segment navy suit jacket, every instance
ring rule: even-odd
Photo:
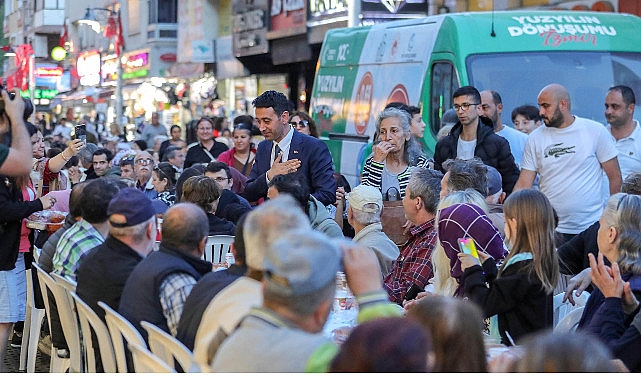
[[[332,158],[326,144],[316,138],[306,135],[294,130],[289,150],[288,159],[299,159],[301,164],[296,173],[296,177],[303,183],[307,184],[311,194],[325,205],[333,204],[335,200],[336,185],[333,174],[334,174]],[[271,168],[271,153],[274,141],[264,140],[258,144],[255,161],[242,195],[250,202],[254,202],[261,198],[266,197],[268,186],[265,173]]]

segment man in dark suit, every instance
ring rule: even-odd
[[[300,133],[290,126],[288,122],[292,106],[283,93],[269,90],[265,92],[255,99],[252,103],[255,108],[256,118],[260,130],[265,139],[258,146],[254,164],[242,195],[249,201],[253,202],[267,195],[268,182],[278,174],[296,173],[301,182],[308,185],[312,195],[325,205],[334,204],[335,198],[336,184],[333,175],[332,157],[326,145],[319,139]]]

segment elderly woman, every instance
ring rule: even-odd
[[[405,194],[405,190],[411,174],[411,167],[426,167],[428,163],[419,146],[411,134],[410,127],[411,118],[407,112],[396,108],[387,108],[378,115],[376,122],[376,129],[379,136],[379,141],[375,143],[372,155],[367,159],[363,170],[362,183],[380,189],[384,200],[401,200]]]
[[[637,299],[641,299],[641,240],[638,235],[641,230],[641,196],[632,194],[618,193],[610,197],[600,219],[600,226],[598,231],[597,240],[599,251],[610,263],[617,263],[620,271],[622,280],[629,283],[630,288]],[[599,289],[595,288],[588,299],[583,312],[578,328],[599,335],[604,319],[604,313],[606,299]]]

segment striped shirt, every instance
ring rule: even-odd
[[[375,187],[382,191],[383,174],[385,163],[378,162],[373,160],[373,155],[366,160],[362,175],[362,184]],[[410,179],[412,166],[408,165],[402,172],[397,175],[400,188],[399,190],[401,199],[405,196],[405,189]],[[427,167],[429,162],[425,157],[419,155],[415,167]]]
[[[103,243],[105,239],[93,225],[83,219],[81,219],[68,229],[61,237],[56,247],[56,251],[53,257],[53,272],[62,276],[66,276],[76,281],[76,273],[80,260],[94,248]]]

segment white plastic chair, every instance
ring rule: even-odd
[[[576,305],[572,305],[569,301],[563,302],[565,292],[562,292],[555,295],[553,299],[553,326],[555,326],[569,313],[573,310],[577,308],[585,306],[589,297],[590,293],[585,291],[578,297],[572,295]]]
[[[55,273],[51,273],[51,275],[44,278],[44,281],[54,296],[55,301],[60,319],[62,329],[69,349],[70,361],[69,372],[74,373],[79,373],[84,372],[83,358],[84,354],[80,342],[80,330],[76,312],[70,292],[75,290],[76,286],[75,281],[69,279],[61,276]]]
[[[193,353],[180,341],[160,328],[146,321],[142,321],[141,326],[148,332],[148,341],[151,352],[153,353],[166,363],[170,367],[175,368],[176,361],[180,365],[184,372],[199,372],[198,368],[194,363]]]
[[[143,346],[132,343],[128,343],[128,347],[132,354],[134,369],[135,373],[173,373],[176,372],[161,359]]]
[[[26,302],[26,310],[20,355],[19,370],[31,373],[35,373],[35,365],[39,339],[42,326],[45,315],[45,309],[40,309],[35,306],[34,289],[34,285],[31,268],[26,270],[27,297]]]
[[[103,371],[106,373],[117,373],[117,367],[114,350],[110,334],[106,325],[94,311],[75,292],[71,294],[74,300],[82,333],[83,331],[82,340],[84,344],[87,372],[92,373],[96,373],[96,360],[91,331],[96,335]]]
[[[45,307],[49,331],[52,332],[51,313],[48,293],[47,289],[50,288],[46,285],[45,281],[56,283],[51,276],[35,263],[32,263],[32,269],[35,268],[37,272],[39,282],[42,296]],[[64,373],[70,366],[70,358],[60,358],[56,353],[57,346],[52,346],[51,352],[50,373]]]
[[[556,325],[553,330],[553,333],[558,333],[575,331],[580,321],[584,308],[583,306],[575,308],[564,316]]]
[[[230,235],[215,235],[211,236],[208,236],[206,245],[204,253],[201,258],[206,261],[210,262],[214,264],[221,263],[225,262],[227,253],[231,252],[231,244],[234,240],[234,236]]]
[[[146,347],[146,342],[140,333],[129,321],[116,311],[100,300],[97,304],[104,309],[106,313],[105,316],[106,322],[111,338],[117,364],[118,372],[123,373],[128,373],[125,347],[125,340],[128,346],[131,344]]]

